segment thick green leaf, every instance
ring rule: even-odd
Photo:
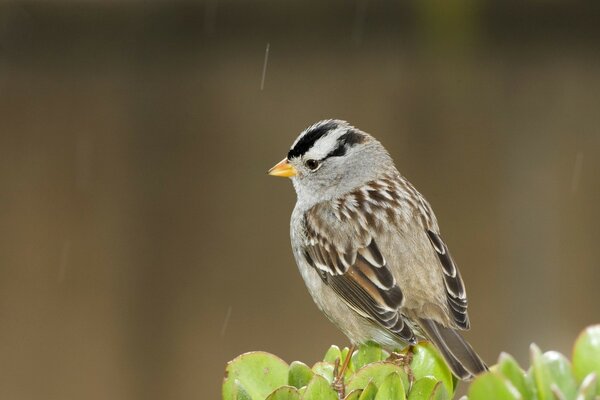
[[[530,367],[526,373],[526,381],[527,387],[531,390],[532,394],[532,395],[531,399],[538,400],[539,400],[538,392],[536,384],[534,375],[533,368],[531,365]]]
[[[339,360],[340,369],[343,364],[349,352],[349,347],[344,347],[341,351],[338,346],[332,345],[326,353],[323,362],[329,363],[333,366],[335,366],[336,361]],[[347,377],[354,371],[352,360],[351,360],[344,375]]]
[[[383,381],[376,394],[375,400],[406,400],[405,390],[402,381],[401,376],[396,372],[395,372],[388,375]]]
[[[360,400],[374,400],[377,393],[377,388],[374,383],[371,380],[364,388],[359,399]]]
[[[234,389],[233,398],[236,400],[251,400],[250,396],[239,380],[235,380],[234,385]]]
[[[564,398],[573,398],[576,391],[576,385],[575,380],[571,373],[571,369],[569,363],[564,356],[559,353],[551,351],[543,355],[539,348],[533,343],[530,348],[533,379],[537,393],[537,397],[541,400],[552,400]]]
[[[358,389],[356,389],[347,394],[344,398],[344,400],[359,400],[362,390]]]
[[[402,368],[396,364],[385,362],[375,362],[377,363],[372,363],[362,368],[349,378],[346,387],[348,391],[365,388],[369,382],[374,383],[376,387],[380,387],[386,377],[392,373],[397,372],[403,381],[403,387],[408,388],[408,379]]]
[[[533,393],[526,380],[526,375],[513,357],[507,353],[500,353],[498,364],[496,367],[499,372],[512,383],[512,384],[521,394],[526,399],[532,398]]]
[[[542,360],[546,366],[549,372],[551,381],[551,388],[556,398],[557,392],[560,392],[564,398],[569,399],[575,398],[577,390],[577,384],[569,361],[560,353],[554,351],[550,351],[542,354]]]
[[[223,400],[231,400],[236,399],[239,390],[236,389],[236,380],[252,400],[262,400],[274,390],[279,387],[287,384],[288,366],[284,361],[273,355],[265,352],[251,352],[240,355],[228,363],[226,369],[222,392]]]
[[[360,345],[358,349],[354,354],[351,360],[355,370],[357,370],[370,363],[382,361],[382,350],[380,345],[374,342],[367,342],[367,343]]]
[[[331,384],[326,379],[319,375],[315,375],[311,380],[307,386],[306,390],[302,396],[302,400],[338,400],[338,396],[331,386]]]
[[[305,364],[299,361],[295,361],[290,364],[288,375],[288,384],[297,388],[302,388],[300,387],[306,386],[311,379],[314,374],[312,370]]]
[[[555,396],[551,387],[553,380],[550,369],[543,356],[540,349],[535,344],[531,344],[530,349],[530,356],[532,368],[532,376],[535,384],[537,395],[540,400],[554,400]]]
[[[265,400],[300,400],[300,395],[295,387],[289,386],[282,386],[271,393]]]
[[[573,369],[576,377],[580,382],[588,375],[594,371],[599,378],[600,376],[600,325],[595,325],[589,327],[582,332],[576,340],[573,352]]]
[[[427,376],[422,378],[415,381],[408,395],[408,400],[428,400],[431,396],[436,386],[436,384],[440,382],[430,376]]]
[[[598,383],[597,375],[595,373],[591,373],[584,378],[578,392],[577,400],[592,400],[596,397],[595,394],[600,394]]]
[[[412,371],[416,380],[418,380],[426,376],[432,376],[443,383],[448,393],[453,395],[454,391],[453,377],[449,368],[442,357],[431,343],[427,342],[421,342],[416,346],[414,348],[414,354],[411,366]]]
[[[318,362],[316,363],[315,363],[312,369],[313,372],[325,378],[330,384],[332,383],[334,378],[333,374],[334,370],[334,365],[330,363],[324,362]]]
[[[441,381],[438,381],[433,390],[433,391],[428,399],[431,400],[448,400],[451,398],[450,397],[445,387]]]
[[[469,400],[519,400],[523,398],[517,389],[506,379],[496,372],[488,372],[477,377],[473,382],[469,388],[468,395]]]
[[[324,362],[329,362],[327,363],[335,364],[335,361],[342,358],[342,354],[338,346],[334,345],[332,345],[328,350],[325,355],[323,359]]]

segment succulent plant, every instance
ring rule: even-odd
[[[414,347],[410,370],[413,375],[413,383],[411,387],[406,369],[399,361],[388,360],[390,355],[377,344],[371,342],[360,346],[353,354],[344,375],[346,400],[431,399],[450,399],[456,383],[450,371],[439,354],[430,343],[423,342]],[[228,364],[223,389],[223,400],[338,400],[338,394],[332,387],[336,362],[343,363],[348,355],[350,349],[331,346],[326,353],[322,361],[315,363],[312,368],[296,360],[289,365],[274,355],[263,352],[253,352],[242,354]]]
[[[502,353],[497,364],[473,381],[467,393],[461,400],[520,400],[600,400],[600,324],[585,329],[575,342],[572,365],[564,355],[553,351],[542,353],[536,345],[532,345],[530,351],[531,367],[525,372],[509,354]],[[457,382],[436,349],[430,343],[422,342],[414,347],[414,353],[408,368],[393,359],[375,343],[371,342],[360,346],[352,355],[344,376],[346,400],[437,400],[452,399]],[[274,355],[264,352],[252,352],[243,354],[228,363],[223,388],[223,400],[338,400],[338,394],[332,387],[336,362],[343,363],[348,356],[349,350],[331,346],[322,360],[310,367],[298,360],[288,364]]]
[[[490,399],[513,400],[600,400],[600,385],[598,381],[600,374],[600,324],[586,328],[575,341],[572,358],[572,363],[563,355],[554,351],[543,352],[533,343],[530,347],[530,368],[525,372],[511,356],[505,353],[501,354],[497,364],[488,372],[478,377],[469,387],[468,400],[486,400]]]

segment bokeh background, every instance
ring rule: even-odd
[[[317,361],[331,344],[347,345],[345,338],[318,312],[305,290],[291,255],[288,235],[289,217],[296,197],[289,181],[267,177],[266,170],[285,155],[296,135],[311,122],[330,117],[342,118],[377,136],[389,149],[401,171],[425,194],[436,210],[444,235],[468,285],[472,330],[467,336],[486,360],[493,363],[502,350],[526,362],[529,342],[568,353],[576,334],[585,326],[599,321],[600,157],[600,3],[593,1],[343,1],[208,0],[204,2],[76,1],[3,2],[0,6],[0,399],[218,399],[225,363],[242,352],[261,349],[291,360]]]

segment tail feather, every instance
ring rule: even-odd
[[[466,340],[456,330],[445,327],[435,321],[427,319],[420,319],[419,324],[433,343],[438,349],[456,377],[462,380],[469,380],[481,373],[489,369]]]

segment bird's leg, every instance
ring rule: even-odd
[[[335,390],[339,392],[339,382],[338,384],[337,379],[339,372],[340,362],[340,358],[336,358],[334,364],[333,375],[334,379],[332,385],[332,386]]]
[[[414,345],[409,345],[404,353],[392,352],[386,361],[391,362],[402,367],[407,375],[409,382],[411,388],[415,380],[415,377],[410,366],[414,355]]]
[[[340,369],[339,367],[340,363],[340,359],[336,360],[334,368],[334,379],[332,385],[333,389],[338,393],[338,397],[342,400],[345,396],[345,391],[344,376],[347,369],[353,353],[356,347],[352,344],[345,359]]]
[[[413,345],[409,345],[405,356],[405,362],[403,366],[405,372],[406,372],[409,382],[409,388],[412,388],[413,385],[415,380],[415,376],[414,375],[410,365],[413,359],[414,353],[414,347]]]

